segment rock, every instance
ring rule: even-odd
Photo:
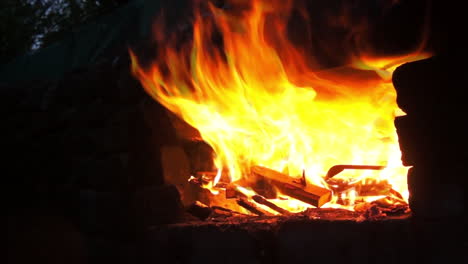
[[[130,118],[129,133],[129,169],[132,175],[131,182],[136,188],[147,186],[159,185],[164,183],[163,169],[161,162],[161,154],[160,150],[161,146],[166,145],[177,144],[177,142],[174,131],[168,119],[165,111],[163,107],[147,96],[138,106]]]
[[[198,140],[194,141],[184,141],[183,146],[184,150],[188,157],[190,163],[191,173],[194,174],[201,171],[215,171],[215,168],[213,160],[213,154],[214,156],[213,150],[206,142]]]
[[[188,205],[194,202],[197,198],[197,191],[192,184],[189,183],[188,180],[191,176],[189,159],[183,149],[179,146],[164,146],[160,148],[161,154],[161,159],[165,182],[172,185],[176,186],[181,195],[181,199],[184,205]]]
[[[132,201],[132,207],[135,211],[134,217],[137,231],[143,231],[153,226],[176,223],[181,221],[183,218],[183,207],[181,202],[179,193],[174,185],[161,185],[159,186],[150,186],[137,190],[136,191]]]
[[[407,165],[413,166],[408,175],[408,183],[410,194],[410,205],[416,216],[426,218],[441,218],[463,214],[463,207],[467,205],[466,194],[468,184],[464,172],[464,165],[468,156],[468,140],[466,136],[468,132],[465,123],[465,109],[467,91],[464,86],[463,69],[455,66],[459,57],[446,55],[442,56],[437,56],[424,60],[405,64],[397,68],[393,76],[393,81],[398,94],[397,103],[408,115],[395,119],[395,125],[398,133],[403,163]]]
[[[396,69],[393,75],[392,80],[398,94],[397,101],[398,105],[407,113],[421,118],[429,115],[431,119],[444,120],[448,118],[453,121],[457,121],[457,117],[461,115],[466,99],[468,92],[462,85],[467,81],[463,79],[464,73],[464,69],[457,66],[455,57],[439,56],[435,56],[427,59],[404,64]]]

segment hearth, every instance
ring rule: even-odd
[[[176,193],[177,206],[168,208],[157,192],[148,192],[155,202],[140,211],[150,210],[155,218],[146,225],[142,234],[147,244],[142,254],[170,262],[192,263],[205,262],[299,263],[314,261],[388,263],[413,263],[421,261],[442,261],[449,255],[461,257],[457,250],[467,245],[463,238],[449,239],[451,233],[463,230],[460,217],[463,213],[463,185],[458,178],[451,184],[442,185],[430,175],[442,175],[436,155],[418,155],[419,145],[433,146],[427,142],[419,141],[422,127],[434,132],[432,140],[439,138],[432,125],[424,126],[416,119],[427,121],[432,113],[421,111],[420,105],[405,93],[436,84],[428,82],[422,84],[418,71],[424,72],[426,65],[438,65],[442,61],[432,58],[419,46],[412,52],[396,57],[364,58],[351,66],[314,69],[312,80],[293,74],[306,74],[308,64],[297,56],[300,49],[287,50],[294,44],[281,39],[281,27],[259,38],[236,39],[235,33],[248,32],[237,19],[246,19],[248,25],[262,20],[262,10],[272,17],[272,24],[281,26],[286,12],[294,7],[278,2],[251,1],[241,15],[232,10],[241,2],[234,2],[226,8],[210,6],[204,15],[195,16],[194,40],[187,45],[173,46],[177,38],[164,36],[162,31],[157,32],[156,39],[159,55],[154,63],[141,62],[137,50],[131,50],[134,74],[153,98],[166,109],[158,108],[158,115],[164,115],[173,130],[168,145],[160,138],[161,169],[165,184],[161,188]],[[256,102],[250,96],[259,96],[261,91],[244,98],[235,97],[240,90],[225,88],[234,82],[233,73],[247,87],[250,81],[270,87],[269,93],[276,94],[275,82],[287,86],[297,81],[303,85],[292,88],[301,90],[310,81],[318,95],[306,92],[293,99],[316,98],[329,104],[346,105],[346,101],[334,100],[345,93],[352,102],[361,96],[373,97],[371,87],[381,87],[379,94],[390,101],[380,101],[377,108],[370,108],[364,111],[375,111],[386,104],[389,110],[385,126],[391,124],[385,132],[387,151],[397,145],[396,152],[387,156],[387,162],[366,161],[366,150],[353,148],[360,156],[354,159],[330,162],[318,170],[309,168],[304,160],[318,154],[297,146],[310,143],[302,132],[311,130],[299,122],[285,125],[281,118],[261,108],[270,104],[268,92]],[[287,131],[278,138],[295,147],[284,161],[275,157],[276,140],[267,130],[273,127]],[[303,118],[300,112],[288,112],[286,107],[302,101],[281,101],[285,97],[296,96],[285,92],[281,97],[272,97],[277,109],[285,113],[288,119]],[[277,69],[269,77],[269,66],[277,62],[273,57],[282,60],[289,83],[274,78],[284,73]],[[324,134],[340,137],[354,133],[334,123]],[[250,126],[252,117],[259,122],[253,124],[266,133],[258,137],[249,133],[257,129]],[[249,76],[241,67],[249,63],[260,75]],[[254,112],[231,112],[225,101],[235,108],[252,107]],[[256,50],[254,41],[259,39],[273,42]],[[329,147],[338,152],[341,147],[354,144],[353,140]],[[275,51],[265,57],[255,57],[256,52],[264,52],[264,48]],[[242,61],[232,56],[252,56],[254,60]],[[262,140],[271,140],[271,150],[260,144]],[[381,176],[390,168],[395,178]],[[270,118],[273,122],[263,124],[263,117]],[[170,217],[159,223],[160,214]],[[154,113],[145,113],[149,119],[156,117]],[[238,48],[252,53],[238,54]],[[219,53],[219,47],[227,48],[226,53]],[[240,26],[234,32],[230,23]],[[459,169],[456,165],[449,170],[454,173]],[[308,102],[310,112],[316,106]],[[294,63],[306,68],[293,68]],[[360,91],[357,84],[367,87]],[[334,81],[344,84],[334,87]],[[249,86],[241,92],[247,95]],[[420,60],[400,67],[403,63]],[[355,105],[342,113],[359,107]],[[243,118],[236,121],[236,113]],[[398,92],[394,94],[392,82]],[[246,143],[250,149],[242,149]],[[235,69],[224,68],[225,64]],[[400,146],[403,154],[400,161]],[[441,67],[433,72],[440,73]],[[247,132],[236,134],[231,131]],[[359,181],[350,184],[357,177]],[[448,229],[439,233],[440,228]]]

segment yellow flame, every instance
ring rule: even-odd
[[[310,70],[304,56],[288,39],[285,24],[290,1],[251,1],[251,7],[237,15],[210,5],[211,17],[201,16],[198,10],[195,14],[193,38],[192,42],[177,46],[169,40],[159,37],[159,56],[150,67],[144,69],[139,63],[135,55],[131,52],[133,73],[139,78],[147,92],[167,108],[199,130],[202,137],[215,151],[215,163],[219,170],[215,184],[219,181],[222,168],[227,169],[232,181],[249,178],[251,166],[262,165],[299,178],[305,169],[308,182],[328,188],[323,179],[328,169],[334,165],[347,164],[385,165],[386,169],[373,176],[377,180],[387,180],[395,190],[407,197],[407,168],[402,165],[398,140],[393,121],[397,114],[403,114],[396,103],[396,92],[390,80],[391,74],[396,67],[404,62],[415,59],[414,55],[395,58],[359,58],[349,67],[344,67],[318,72]],[[291,211],[302,210],[308,206],[292,198],[271,200]],[[222,43],[213,41],[214,31],[222,34]],[[355,191],[341,194],[354,201],[357,195]],[[337,193],[329,207],[340,207],[335,204]]]

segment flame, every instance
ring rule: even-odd
[[[385,58],[368,56],[355,57],[349,65],[327,70],[315,70],[304,52],[290,41],[287,34],[287,19],[292,7],[291,1],[271,1],[261,0],[249,1],[231,0],[233,6],[243,5],[239,12],[232,12],[208,4],[209,16],[203,16],[201,10],[196,7],[192,40],[181,44],[176,42],[174,37],[165,37],[161,30],[156,33],[158,56],[149,67],[143,67],[131,50],[132,69],[148,93],[168,109],[199,130],[202,137],[215,151],[214,163],[219,170],[214,183],[208,187],[212,190],[221,177],[221,171],[227,171],[231,182],[243,180],[249,182],[251,166],[261,165],[287,174],[294,178],[300,178],[304,170],[308,183],[330,188],[323,178],[331,166],[339,164],[357,164],[384,165],[387,169],[371,173],[360,171],[358,181],[371,178],[376,182],[386,181],[407,200],[408,196],[407,179],[407,168],[402,165],[397,135],[393,122],[396,116],[404,114],[396,104],[396,92],[391,82],[391,75],[395,67],[405,62],[422,58],[419,54]],[[311,206],[289,197],[270,200],[290,211],[297,212]],[[350,207],[336,202],[345,197],[352,204],[359,198],[354,188],[340,194],[335,193],[329,207]],[[222,41],[216,39],[220,34]]]

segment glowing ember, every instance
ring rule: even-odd
[[[192,43],[176,44],[173,38],[165,38],[161,32],[157,33],[158,57],[150,67],[143,69],[132,52],[133,73],[139,78],[147,92],[167,108],[198,129],[203,139],[213,148],[218,172],[212,181],[203,184],[213,195],[212,204],[226,202],[220,193],[225,193],[226,186],[216,187],[222,177],[221,172],[228,173],[229,183],[251,201],[256,194],[251,187],[257,179],[250,173],[254,166],[266,167],[290,176],[292,181],[297,181],[305,174],[306,183],[332,190],[333,198],[325,207],[352,208],[359,201],[372,201],[389,196],[401,201],[407,201],[408,193],[406,178],[407,168],[402,165],[398,140],[393,121],[397,114],[402,113],[396,103],[396,93],[391,81],[391,72],[401,63],[417,59],[414,55],[395,58],[375,58],[359,56],[349,66],[326,71],[312,71],[307,57],[288,40],[286,29],[287,15],[292,7],[290,1],[267,1],[257,0],[244,7],[242,12],[231,12],[208,5],[212,16],[202,16],[199,9],[195,13]],[[383,170],[346,170],[326,182],[324,178],[331,167],[339,164],[372,165],[386,166]],[[292,212],[302,211],[311,205],[279,193],[275,199],[267,199],[278,206]],[[214,41],[214,35],[221,33],[222,41]],[[234,8],[243,1],[231,1]]]

